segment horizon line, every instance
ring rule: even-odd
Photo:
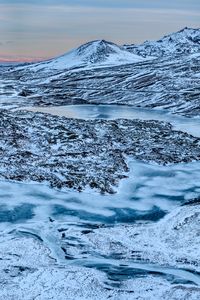
[[[85,44],[92,42],[104,40],[105,39],[97,39],[93,40],[85,41],[85,43],[79,44],[77,47],[69,49],[68,51],[60,53],[60,54],[52,56],[37,56],[39,57],[31,56],[18,56],[10,55],[0,54],[0,63],[6,64],[7,63],[35,63],[44,61],[52,59],[63,55],[66,54],[74,49],[76,49]],[[200,27],[190,27],[186,26],[177,31],[169,33],[162,36],[161,38],[163,38],[166,36],[183,31],[185,29],[200,30]],[[158,40],[145,40],[145,41],[139,44],[131,43],[125,45],[142,45],[144,42],[149,41],[154,41],[156,42]],[[111,41],[107,41],[107,42],[111,42],[119,46],[122,46],[126,44],[120,45],[119,45]]]

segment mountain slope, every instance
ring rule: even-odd
[[[133,63],[144,60],[143,58],[130,52],[123,48],[113,43],[102,40],[96,40],[98,41],[93,41],[85,44],[76,49],[73,50],[61,56],[54,58],[50,60],[34,64],[29,65],[29,68],[32,68],[33,71],[37,71],[45,68],[59,70],[76,68],[85,67],[92,67],[105,66],[120,65],[129,63]]]
[[[124,48],[134,54],[144,56],[142,57],[150,56],[154,56],[159,57],[169,55],[191,54],[193,53],[200,52],[200,29],[187,28],[187,27],[177,32],[167,35],[157,41],[147,41],[140,45],[125,45]]]
[[[53,105],[80,104],[90,103],[95,104],[127,104],[140,107],[167,109],[174,113],[190,116],[198,116],[200,112],[200,59],[199,42],[198,37],[200,30],[185,29],[167,37],[163,38],[163,42],[154,42],[154,45],[163,44],[163,55],[153,59],[142,59],[136,57],[139,61],[135,60],[135,55],[131,54],[114,44],[103,41],[92,42],[84,45],[63,56],[50,61],[26,66],[22,68],[14,67],[0,74],[1,88],[3,92],[0,98],[0,107],[40,105],[42,106]],[[189,45],[185,51],[182,43]],[[176,52],[177,49],[182,49],[182,53]],[[135,61],[134,64],[125,62]],[[152,51],[148,54],[156,54]],[[175,47],[170,47],[172,43]],[[194,52],[188,54],[187,51]],[[141,49],[139,45],[137,50]]]

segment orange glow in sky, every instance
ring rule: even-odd
[[[109,40],[118,44],[125,44],[140,43],[148,39],[158,39],[164,35],[177,31],[186,26],[196,28],[200,27],[200,1],[194,0],[170,0],[166,1],[150,0],[94,0],[78,0],[71,1],[59,0],[55,1],[51,0],[40,1],[6,0],[0,0],[0,61],[28,61],[39,60],[59,55],[64,53],[84,43],[92,40],[101,39]]]

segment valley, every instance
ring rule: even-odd
[[[200,29],[184,28],[157,41],[147,42],[140,45],[118,45],[102,40],[90,42],[59,57],[42,62],[14,65],[1,65],[0,70],[0,273],[0,300],[45,299],[82,299],[135,299],[148,300],[163,299],[168,300],[187,299],[198,300],[200,296],[200,285],[199,236],[200,214],[199,198],[200,188]]]

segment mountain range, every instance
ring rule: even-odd
[[[195,53],[200,51],[200,30],[198,29],[188,28],[186,27],[181,30],[175,33],[170,34],[165,36],[157,41],[147,41],[140,45],[124,45],[124,48],[132,53],[145,57],[150,56],[160,57],[168,55],[173,55],[190,54]]]
[[[200,110],[200,29],[185,28],[177,32],[164,37],[157,41],[145,42],[140,45],[129,45],[119,46],[113,43],[102,40],[95,41],[87,43],[59,57],[45,61],[37,63],[28,64],[24,66],[16,66],[9,68],[0,75],[4,93],[12,99],[8,105],[16,106],[33,105],[55,105],[78,104],[92,103],[93,104],[127,104],[142,107],[158,108],[167,109],[174,113],[190,116],[199,114]]]
[[[104,40],[97,40],[95,41],[89,42],[61,56],[36,64],[31,65],[31,67],[38,71],[45,68],[61,70],[66,68],[66,69],[90,67],[94,67],[110,66],[131,63],[139,62],[145,60],[140,56],[132,53],[127,50],[123,47],[121,47],[111,42],[108,42]]]

